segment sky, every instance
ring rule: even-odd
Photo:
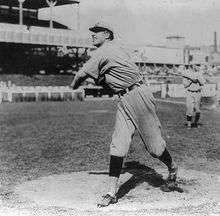
[[[214,31],[217,31],[217,39],[220,45],[220,0],[81,0],[79,8],[80,20],[80,29],[84,34],[89,35],[88,27],[100,20],[107,22],[113,27],[118,37],[126,43],[133,44],[145,44],[162,45],[166,43],[166,37],[172,35],[176,35],[185,37],[185,44],[193,46],[208,45],[212,45],[214,40]],[[54,13],[58,21],[74,29],[76,25],[76,5],[66,6],[56,7],[56,11]]]

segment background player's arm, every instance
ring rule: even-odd
[[[185,88],[189,87],[191,82],[189,79],[184,78],[182,83],[184,87]]]
[[[197,79],[195,79],[189,76],[188,74],[181,72],[177,73],[179,72],[168,72],[169,74],[182,77],[191,81],[195,83],[198,82]]]
[[[198,76],[197,80],[200,86],[203,86],[204,85],[206,81],[202,75]]]

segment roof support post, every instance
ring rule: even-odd
[[[25,0],[18,0],[19,4],[19,25],[22,26],[23,24],[23,4]]]
[[[54,28],[53,27],[53,9],[57,2],[57,0],[46,0],[47,3],[50,8],[50,29]]]
[[[79,32],[80,28],[80,13],[79,8],[80,10],[79,3],[77,3],[77,29]]]

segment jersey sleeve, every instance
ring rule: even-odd
[[[184,88],[190,87],[188,86],[192,83],[191,82],[189,79],[183,78],[183,84]]]
[[[200,85],[204,85],[206,81],[202,75],[203,74],[199,74],[197,80],[198,78],[198,80],[200,84]]]
[[[193,76],[195,75],[190,72],[191,71],[186,70],[183,70],[181,73],[182,75],[191,79],[192,79],[196,78]]]
[[[87,74],[93,78],[96,79],[98,79],[100,71],[100,65],[102,60],[102,56],[100,52],[94,51],[94,52],[90,59],[84,64],[82,69],[80,70],[82,70]]]

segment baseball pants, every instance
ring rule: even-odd
[[[191,92],[187,91],[186,98],[186,115],[191,116],[193,116],[194,112],[199,113],[200,113],[200,108],[201,96],[201,92]]]
[[[161,125],[155,111],[155,103],[154,98],[152,94],[146,85],[142,85],[127,93],[119,99],[118,108],[116,115],[116,119],[114,131],[112,136],[112,140],[110,148],[110,154],[116,156],[123,157],[127,155],[131,143],[132,137],[136,129],[137,129],[144,144],[146,150],[153,156],[157,157],[161,156],[164,151],[166,146],[166,141],[162,138],[161,129]]]

